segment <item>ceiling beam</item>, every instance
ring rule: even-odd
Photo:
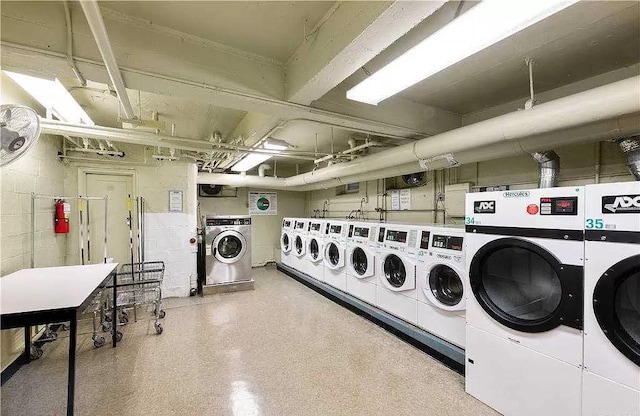
[[[411,2],[402,1],[390,2],[338,2],[305,37],[302,43],[288,60],[286,77],[287,87],[287,100],[301,104],[308,105],[323,96],[426,18],[440,8],[448,0]]]

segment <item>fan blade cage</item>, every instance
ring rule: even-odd
[[[16,105],[2,105],[0,108],[0,166],[4,166],[15,161],[25,154],[36,144],[41,132],[40,120],[38,114],[30,108]]]

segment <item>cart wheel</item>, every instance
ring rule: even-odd
[[[116,341],[119,342],[121,341],[123,337],[123,333],[119,331],[117,331],[116,334]]]
[[[164,310],[161,309],[158,315],[159,318],[161,319],[165,318],[166,314]]]
[[[129,321],[128,315],[124,315],[124,313],[120,318],[120,323],[123,324],[127,324]]]
[[[42,357],[43,353],[43,349],[32,344],[30,352],[30,357],[32,360],[36,360]]]
[[[102,336],[101,336],[94,339],[94,346],[95,348],[99,348],[103,346],[105,343],[105,338]]]
[[[123,309],[121,312],[122,316],[126,316],[128,319],[129,313],[128,311]]]
[[[61,329],[65,331],[69,331],[70,327],[69,324],[65,323],[64,322],[61,326]]]
[[[107,332],[110,331],[111,327],[111,324],[109,322],[105,322],[103,323],[102,324],[102,330],[103,332]]]
[[[105,321],[108,322],[112,322],[111,316],[109,315],[105,315],[104,318]]]
[[[197,292],[197,289],[195,288],[191,288],[190,291],[190,296],[196,296]]]
[[[160,323],[156,323],[155,326],[156,331],[158,335],[162,334],[163,330],[163,328],[161,324]]]

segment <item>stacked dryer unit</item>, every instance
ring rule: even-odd
[[[640,416],[640,182],[592,185],[586,186],[585,251],[584,358],[582,415],[586,416],[605,415]]]
[[[339,220],[327,220],[325,227],[324,261],[324,281],[334,287],[342,291],[346,291],[346,243],[348,227],[348,222]]]
[[[346,292],[370,304],[375,305],[376,295],[376,261],[377,223],[359,222],[351,222],[349,226],[347,246]]]
[[[385,311],[414,325],[417,324],[416,260],[416,254],[418,227],[414,226],[388,223],[380,225],[378,240],[379,257],[377,261],[377,270],[378,284],[376,288],[376,306]]]
[[[292,267],[298,271],[305,273],[304,269],[306,264],[305,256],[306,252],[306,239],[308,232],[307,227],[308,219],[304,218],[297,218],[294,220],[293,241],[293,246],[292,248],[293,252]]]
[[[465,283],[467,279],[464,252],[464,228],[459,227],[431,226],[420,228],[418,237],[419,243],[417,254],[417,278],[418,286],[417,295],[418,303],[417,326],[461,348],[465,348],[465,339],[466,323],[465,316],[467,288]]]
[[[466,367],[465,386],[467,392],[505,415],[532,416],[577,416],[581,414],[581,400],[583,349],[583,282],[584,242],[583,231],[585,199],[583,186],[466,194],[466,257],[471,293],[467,297]]]
[[[282,222],[281,236],[280,240],[281,254],[281,263],[286,266],[292,267],[292,261],[295,256],[292,251],[293,239],[293,228],[294,220],[291,218],[284,218]]]
[[[325,221],[321,219],[310,219],[308,223],[308,230],[306,252],[305,260],[307,261],[306,267],[306,273],[313,278],[320,281],[324,281],[324,266],[323,262],[324,254],[323,250],[324,246]]]

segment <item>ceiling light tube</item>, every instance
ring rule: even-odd
[[[354,87],[347,91],[347,98],[353,100],[374,105],[492,45],[560,11],[577,2],[579,0],[483,0],[482,2],[448,24]]]
[[[247,155],[238,162],[232,166],[231,170],[237,172],[245,172],[259,165],[279,153],[288,148],[288,144],[286,142],[270,139],[253,148],[256,150],[267,150],[271,153],[251,153]]]

